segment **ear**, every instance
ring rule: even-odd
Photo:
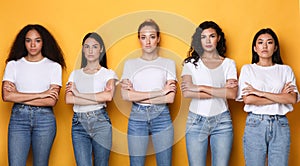
[[[254,51],[257,52],[256,47],[257,46],[253,46]]]
[[[279,46],[275,46],[274,51],[275,53],[277,51],[278,47]]]
[[[103,47],[101,47],[100,52],[101,54],[103,51]]]
[[[218,43],[220,41],[221,37],[222,36],[218,35]]]
[[[160,41],[160,37],[158,37],[158,44]]]

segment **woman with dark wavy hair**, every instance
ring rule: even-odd
[[[299,99],[299,93],[296,86],[296,82],[294,74],[292,70],[288,65],[284,65],[281,58],[278,38],[272,29],[268,28],[259,30],[254,37],[252,44],[252,64],[244,65],[241,70],[239,81],[239,94],[236,100],[245,102],[244,111],[248,113],[244,134],[244,153],[246,164],[248,166],[264,166],[268,161],[267,165],[282,166],[288,166],[288,159],[290,147],[290,131],[288,121],[286,114],[294,109],[293,108],[292,104],[295,104]]]
[[[56,122],[52,108],[58,100],[59,93],[62,83],[62,67],[65,67],[65,63],[61,49],[52,35],[47,29],[40,25],[27,25],[19,32],[12,46],[8,57],[6,61],[7,63],[3,79],[2,90],[2,97],[5,102],[14,102],[8,129],[8,147],[9,165],[14,166],[26,165],[27,156],[31,145],[33,153],[33,165],[47,166],[51,149],[56,133]]]
[[[206,165],[206,158],[208,143],[210,142],[212,157],[212,166],[227,166],[229,162],[232,144],[233,136],[232,124],[230,112],[227,103],[227,99],[235,99],[237,91],[237,74],[235,62],[231,59],[225,57],[226,47],[225,42],[226,42],[224,34],[219,26],[214,21],[205,21],[196,28],[196,31],[193,36],[190,49],[188,53],[188,57],[184,60],[184,64],[182,72],[182,80],[181,89],[185,98],[191,98],[188,117],[186,124],[186,144],[188,155],[189,165],[191,166]]]
[[[70,74],[66,89],[66,104],[73,104],[73,109],[74,113],[72,121],[72,139],[75,157],[77,166],[93,166],[93,162],[95,166],[108,166],[111,146],[112,146],[112,127],[111,122],[106,110],[106,103],[112,100],[114,93],[116,80],[118,79],[114,71],[107,69],[106,58],[106,51],[104,43],[101,37],[97,33],[93,32],[85,35],[82,42],[82,56],[81,69],[75,70]]]

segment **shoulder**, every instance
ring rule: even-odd
[[[277,67],[284,72],[292,72],[293,71],[291,67],[289,65],[281,64],[276,64]]]
[[[163,57],[159,57],[159,60],[164,62],[171,63],[175,63],[174,60],[167,58]]]

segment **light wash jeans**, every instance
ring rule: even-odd
[[[145,158],[147,154],[147,150],[149,138],[151,136],[155,151],[156,157],[156,162],[158,166],[171,166],[172,160],[172,148],[174,135],[174,131],[172,123],[169,112],[168,106],[164,104],[160,105],[155,105],[145,106],[133,103],[128,125],[128,142],[130,158],[130,166],[144,166]]]
[[[231,116],[229,110],[218,115],[210,117],[206,117],[196,114],[192,112],[189,112],[186,124],[186,144],[189,162],[189,166],[206,166],[206,161],[208,144],[209,140],[211,149],[212,163],[213,166],[228,166],[229,162],[232,144],[233,138],[233,133]]]
[[[244,154],[247,166],[266,166],[266,157],[267,159],[268,166],[288,166],[288,159],[290,147],[290,131],[289,127],[288,120],[286,116],[272,115],[261,115],[249,113],[246,120],[246,126],[244,132]]]
[[[110,119],[104,107],[102,109],[94,111],[90,111],[86,113],[74,113],[72,121],[72,139],[75,157],[77,166],[93,166],[93,153],[94,155],[94,166],[108,166],[110,151],[112,144],[112,128]]]
[[[51,149],[56,133],[56,121],[51,107],[42,107],[32,106],[21,104],[14,104],[11,115],[8,131],[8,146],[9,166],[25,166],[27,160],[29,149],[32,144],[33,160],[33,166],[47,166]]]

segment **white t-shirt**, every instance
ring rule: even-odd
[[[239,79],[239,89],[238,94],[237,101],[243,101],[242,95],[242,91],[247,85],[244,83],[246,82],[252,85],[254,89],[260,90],[265,92],[276,93],[281,93],[283,88],[286,83],[291,81],[292,85],[296,86],[296,82],[294,74],[292,70],[289,66],[276,64],[272,66],[267,67],[263,67],[256,64],[247,64],[242,67]],[[279,115],[284,115],[288,112],[293,110],[292,104],[282,104],[277,103],[273,104],[259,106],[255,105],[250,105],[246,104],[243,109],[247,112],[251,112],[256,114]],[[299,93],[297,89],[295,89],[295,92],[298,93],[298,102],[299,100]]]
[[[8,62],[6,66],[3,81],[9,81],[15,84],[17,91],[25,93],[39,93],[45,91],[49,89],[51,84],[62,86],[62,70],[61,65],[45,57],[41,61],[33,62],[27,61],[24,57],[16,61],[13,60]]]
[[[227,79],[237,79],[237,73],[236,66],[235,62],[231,59],[225,58],[220,66],[214,69],[210,69],[206,67],[204,63],[199,59],[197,63],[197,67],[191,62],[184,64],[181,76],[188,75],[192,77],[193,84],[198,85],[203,85],[210,86],[218,88],[225,87]],[[216,97],[209,99],[205,99],[193,98],[190,103],[189,110],[194,113],[197,114],[208,117],[217,115],[224,112],[228,110],[227,100],[224,98],[217,98]]]
[[[74,70],[70,75],[68,81],[69,82],[73,82],[80,93],[96,93],[104,91],[106,85],[109,80],[114,79],[118,80],[116,73],[112,70],[102,67],[99,71],[94,74],[88,74],[84,73],[83,69]],[[106,102],[94,105],[78,105],[74,104],[73,109],[74,112],[86,112],[91,111],[98,110],[104,107],[106,107]]]
[[[122,78],[122,80],[125,79],[129,79],[133,85],[133,88],[137,91],[145,92],[161,90],[165,85],[168,80],[176,80],[176,70],[174,61],[166,58],[159,57],[156,59],[151,61],[147,61],[140,58],[131,59],[126,61],[124,67]]]

